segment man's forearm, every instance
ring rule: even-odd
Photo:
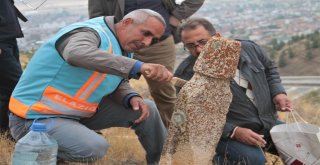
[[[121,55],[115,55],[110,52],[105,51],[99,48],[100,40],[93,30],[89,29],[82,29],[82,31],[73,31],[69,36],[58,42],[57,47],[60,53],[65,60],[65,61],[74,66],[109,74],[120,76],[125,78],[129,78],[130,71],[131,71],[137,61],[133,59],[128,58]]]

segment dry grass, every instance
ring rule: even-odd
[[[14,146],[14,142],[13,142],[7,138],[8,135],[6,134],[4,135],[0,135],[0,147],[1,145],[0,150],[0,165],[5,165],[9,164],[9,163],[11,159],[11,153],[13,152]]]
[[[108,164],[113,165],[142,165],[146,164],[145,161],[145,153],[136,136],[132,130],[124,128],[113,128],[109,129],[102,130],[103,135],[111,145],[105,157],[97,162],[93,163],[93,165],[104,165]],[[0,135],[0,147],[1,145],[0,154],[0,165],[9,165],[11,161],[11,156],[13,152],[14,147],[14,143],[9,140],[4,135]],[[70,165],[80,165],[80,163],[70,163]]]
[[[305,119],[310,123],[317,125],[320,125],[320,103],[320,90],[316,91],[313,91],[308,94],[304,96],[300,99],[295,102],[295,108],[299,113]]]
[[[107,164],[114,165],[141,165],[146,164],[145,159],[145,152],[138,140],[137,137],[132,130],[124,128],[110,128],[112,129],[108,129],[102,130],[103,136],[105,136],[108,141],[111,145],[106,156],[101,160],[98,161],[93,164],[95,165],[103,165]]]
[[[147,85],[146,81],[142,75],[141,78],[138,80],[132,79],[130,80],[130,84],[135,90],[139,92],[140,95],[144,98],[152,99],[152,98],[148,89],[148,85]]]

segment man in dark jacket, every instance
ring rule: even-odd
[[[276,153],[275,149],[272,145],[272,141],[269,131],[275,125],[281,123],[277,119],[277,115],[276,111],[290,111],[292,106],[291,102],[286,95],[284,87],[282,86],[280,77],[277,68],[256,43],[248,40],[239,40],[241,44],[240,58],[236,75],[232,81],[230,87],[233,95],[222,136],[216,149],[216,153],[215,158],[216,164],[247,164],[264,165],[266,160],[260,147],[271,153]],[[182,24],[179,33],[185,46],[192,55],[182,62],[175,73],[175,76],[189,80],[193,74],[192,70],[194,62],[208,40],[213,36],[221,36],[215,30],[211,23],[204,19],[198,18],[188,20]]]
[[[23,36],[20,25],[18,21],[18,17],[24,21],[28,21],[19,11],[14,5],[14,0],[2,0],[0,7],[0,132],[4,132],[4,131],[8,130],[8,105],[11,94],[13,90],[21,75],[22,71],[19,59],[19,52],[16,38],[24,37]]]
[[[164,35],[158,40],[153,42],[152,46],[140,50],[134,54],[134,58],[144,62],[156,63],[164,65],[169,71],[173,72],[175,61],[175,43],[180,41],[172,35],[176,31],[175,28],[179,25],[182,20],[187,18],[196,12],[203,4],[204,0],[185,0],[181,5],[176,5],[174,0],[107,0],[89,0],[89,14],[90,18],[96,17],[98,16],[115,15],[116,21],[121,20],[122,17],[129,12],[136,9],[140,9],[144,8],[154,10],[163,16],[168,26],[166,27]],[[168,128],[171,117],[173,111],[176,98],[174,86],[169,82],[164,83],[151,80],[151,79],[146,78],[152,96],[159,110],[163,122],[167,128]]]

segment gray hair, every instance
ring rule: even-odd
[[[138,10],[134,10],[130,12],[123,17],[123,20],[129,18],[133,19],[134,21],[134,23],[141,24],[146,22],[144,21],[146,21],[148,17],[154,17],[160,21],[165,27],[166,25],[166,23],[163,17],[158,13],[152,10],[148,9],[136,9]]]

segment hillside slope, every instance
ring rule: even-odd
[[[280,54],[284,55],[285,65],[285,66],[279,68],[279,71],[282,76],[320,76],[320,48],[312,49],[311,52],[313,54],[313,58],[308,60],[307,56],[307,52],[304,45],[304,40],[297,42],[290,45],[287,45],[282,49],[278,52],[279,55],[276,60],[279,67],[280,57],[282,55]],[[287,52],[290,46],[291,49],[294,54],[294,57],[289,57],[288,53],[284,54],[282,54],[282,52]]]
[[[320,35],[319,31],[315,31],[315,32],[307,35],[293,36],[291,40],[286,43],[282,42],[277,42],[277,40],[273,40],[270,45],[266,45],[267,51],[272,59],[276,62],[279,67],[279,71],[282,76],[320,76]]]

